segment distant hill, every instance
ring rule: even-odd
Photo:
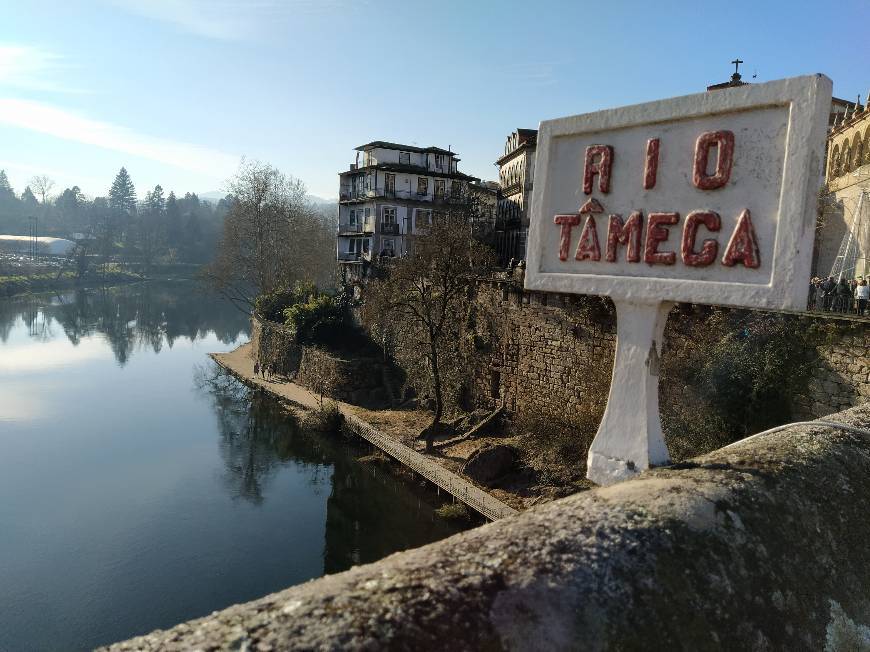
[[[215,190],[201,193],[198,193],[198,197],[202,200],[207,200],[215,203],[222,199],[226,196],[226,192]],[[321,206],[335,206],[338,202],[338,198],[328,199],[312,195],[308,195],[309,200],[316,205]]]

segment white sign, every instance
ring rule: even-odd
[[[787,310],[805,309],[827,122],[830,109],[831,81],[822,74],[726,89],[540,123],[525,286],[531,290],[608,295],[617,307],[617,352],[607,412],[590,451],[588,476],[601,483],[616,481],[669,458],[660,431],[657,400],[657,369],[664,323],[672,302],[679,301]]]

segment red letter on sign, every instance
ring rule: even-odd
[[[675,252],[658,252],[658,243],[667,241],[669,236],[669,231],[661,225],[672,225],[677,223],[679,218],[679,213],[675,212],[668,212],[664,213],[650,213],[648,217],[647,233],[644,258],[645,262],[649,264],[657,264],[674,265],[676,257]]]
[[[749,268],[758,268],[760,264],[760,256],[757,238],[751,219],[750,210],[744,209],[739,218],[737,224],[728,244],[722,260],[723,264],[730,267],[740,263]]]
[[[718,250],[718,242],[714,239],[707,239],[703,241],[700,253],[695,253],[695,243],[698,229],[700,224],[704,224],[709,231],[716,232],[720,230],[721,220],[717,213],[710,211],[694,211],[687,216],[682,237],[681,254],[683,262],[689,266],[708,266],[715,260]]]
[[[599,190],[604,193],[609,193],[611,172],[613,156],[613,148],[608,145],[590,145],[586,149],[584,168],[584,193],[588,195],[592,193],[592,189],[593,179],[595,175],[599,176],[598,182]],[[598,162],[594,162],[596,157],[600,157]]]
[[[554,218],[554,223],[561,226],[560,235],[559,260],[566,261],[568,257],[568,250],[570,245],[571,231],[572,227],[579,224],[579,215],[556,215]]]
[[[600,261],[600,249],[597,234],[596,223],[594,217],[590,214],[587,218],[579,241],[575,256],[576,261],[585,260]]]
[[[697,138],[694,156],[693,183],[697,188],[705,190],[717,189],[725,185],[729,180],[733,162],[734,140],[733,131],[704,132]],[[707,174],[709,152],[713,145],[717,145],[717,159],[715,173],[711,176]]]
[[[616,262],[617,245],[628,245],[626,253],[626,261],[635,263],[640,261],[640,250],[642,226],[642,212],[636,211],[630,215],[628,221],[624,225],[620,215],[610,215],[609,222],[605,259],[610,262]]]
[[[647,140],[646,159],[643,184],[643,189],[652,189],[656,184],[660,140],[657,138]]]

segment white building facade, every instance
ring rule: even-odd
[[[375,141],[356,148],[356,162],[351,164],[348,170],[340,173],[339,210],[337,242],[337,256],[345,280],[363,277],[369,263],[378,257],[402,256],[408,253],[413,236],[428,226],[449,206],[469,202],[469,184],[480,180],[457,171],[459,159],[455,152],[435,147],[424,148],[381,141]]]
[[[496,249],[500,263],[505,264],[511,260],[525,260],[526,242],[528,232],[530,201],[534,178],[536,154],[537,130],[531,129],[518,129],[507,137],[503,155],[495,162],[499,169],[499,178],[500,192],[498,202],[496,225]]]

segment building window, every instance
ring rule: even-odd
[[[418,177],[417,192],[418,195],[424,195],[424,196],[428,194],[428,177]]]
[[[357,224],[357,212],[355,209],[351,209],[349,213],[349,225],[354,226],[358,225]]]
[[[417,228],[419,228],[431,225],[432,217],[432,211],[428,209],[416,209],[415,220],[415,224]]]
[[[434,192],[435,196],[443,198],[446,193],[446,181],[443,179],[436,179],[434,186]]]
[[[410,164],[410,153],[408,152],[399,152],[399,163],[402,164]]]
[[[384,207],[382,215],[382,225],[387,226],[391,226],[396,224],[396,207]]]
[[[395,255],[395,240],[391,238],[389,239],[383,239],[383,247],[381,255],[391,256],[391,257]]]
[[[462,185],[460,181],[451,181],[451,195],[454,197],[459,197],[462,193]]]
[[[443,155],[441,154],[435,154],[434,158],[435,160],[435,165],[436,169],[442,169],[443,167]]]

